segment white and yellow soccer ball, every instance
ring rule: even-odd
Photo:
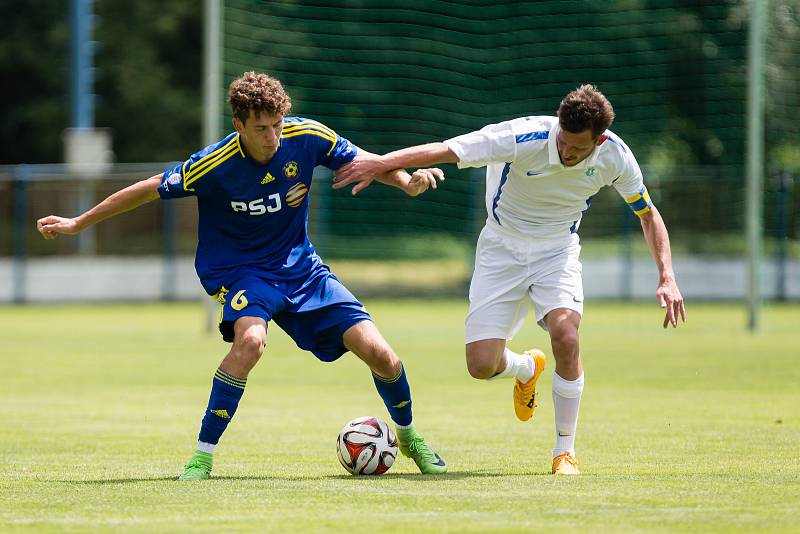
[[[350,473],[356,475],[379,475],[385,473],[393,464],[398,453],[397,440],[395,433],[386,422],[375,417],[365,416],[350,421],[343,427],[337,439],[337,455],[342,466]]]

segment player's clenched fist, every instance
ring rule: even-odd
[[[51,215],[46,217],[42,218],[37,221],[37,230],[42,234],[45,239],[51,240],[56,238],[60,234],[74,235],[81,231],[75,219]]]
[[[425,169],[419,169],[412,174],[409,182],[405,189],[407,194],[410,196],[416,196],[426,191],[431,187],[435,189],[437,188],[437,180],[442,181],[445,179],[443,171],[438,168],[427,168]]]

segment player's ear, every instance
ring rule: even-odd
[[[237,117],[232,118],[232,123],[235,130],[240,133],[244,130],[244,123]]]

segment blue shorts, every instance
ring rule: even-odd
[[[364,307],[330,271],[325,265],[319,264],[306,279],[286,281],[267,280],[257,271],[240,273],[238,277],[226,284],[222,292],[223,308],[219,329],[226,343],[234,340],[234,324],[237,319],[244,316],[259,317],[268,322],[272,320],[294,340],[299,348],[310,351],[321,361],[329,362],[337,359],[348,350],[343,343],[343,333],[358,322],[372,319]]]

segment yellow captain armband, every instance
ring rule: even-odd
[[[650,211],[652,205],[652,201],[646,188],[642,188],[640,192],[631,197],[625,198],[625,201],[636,215],[640,216]]]

